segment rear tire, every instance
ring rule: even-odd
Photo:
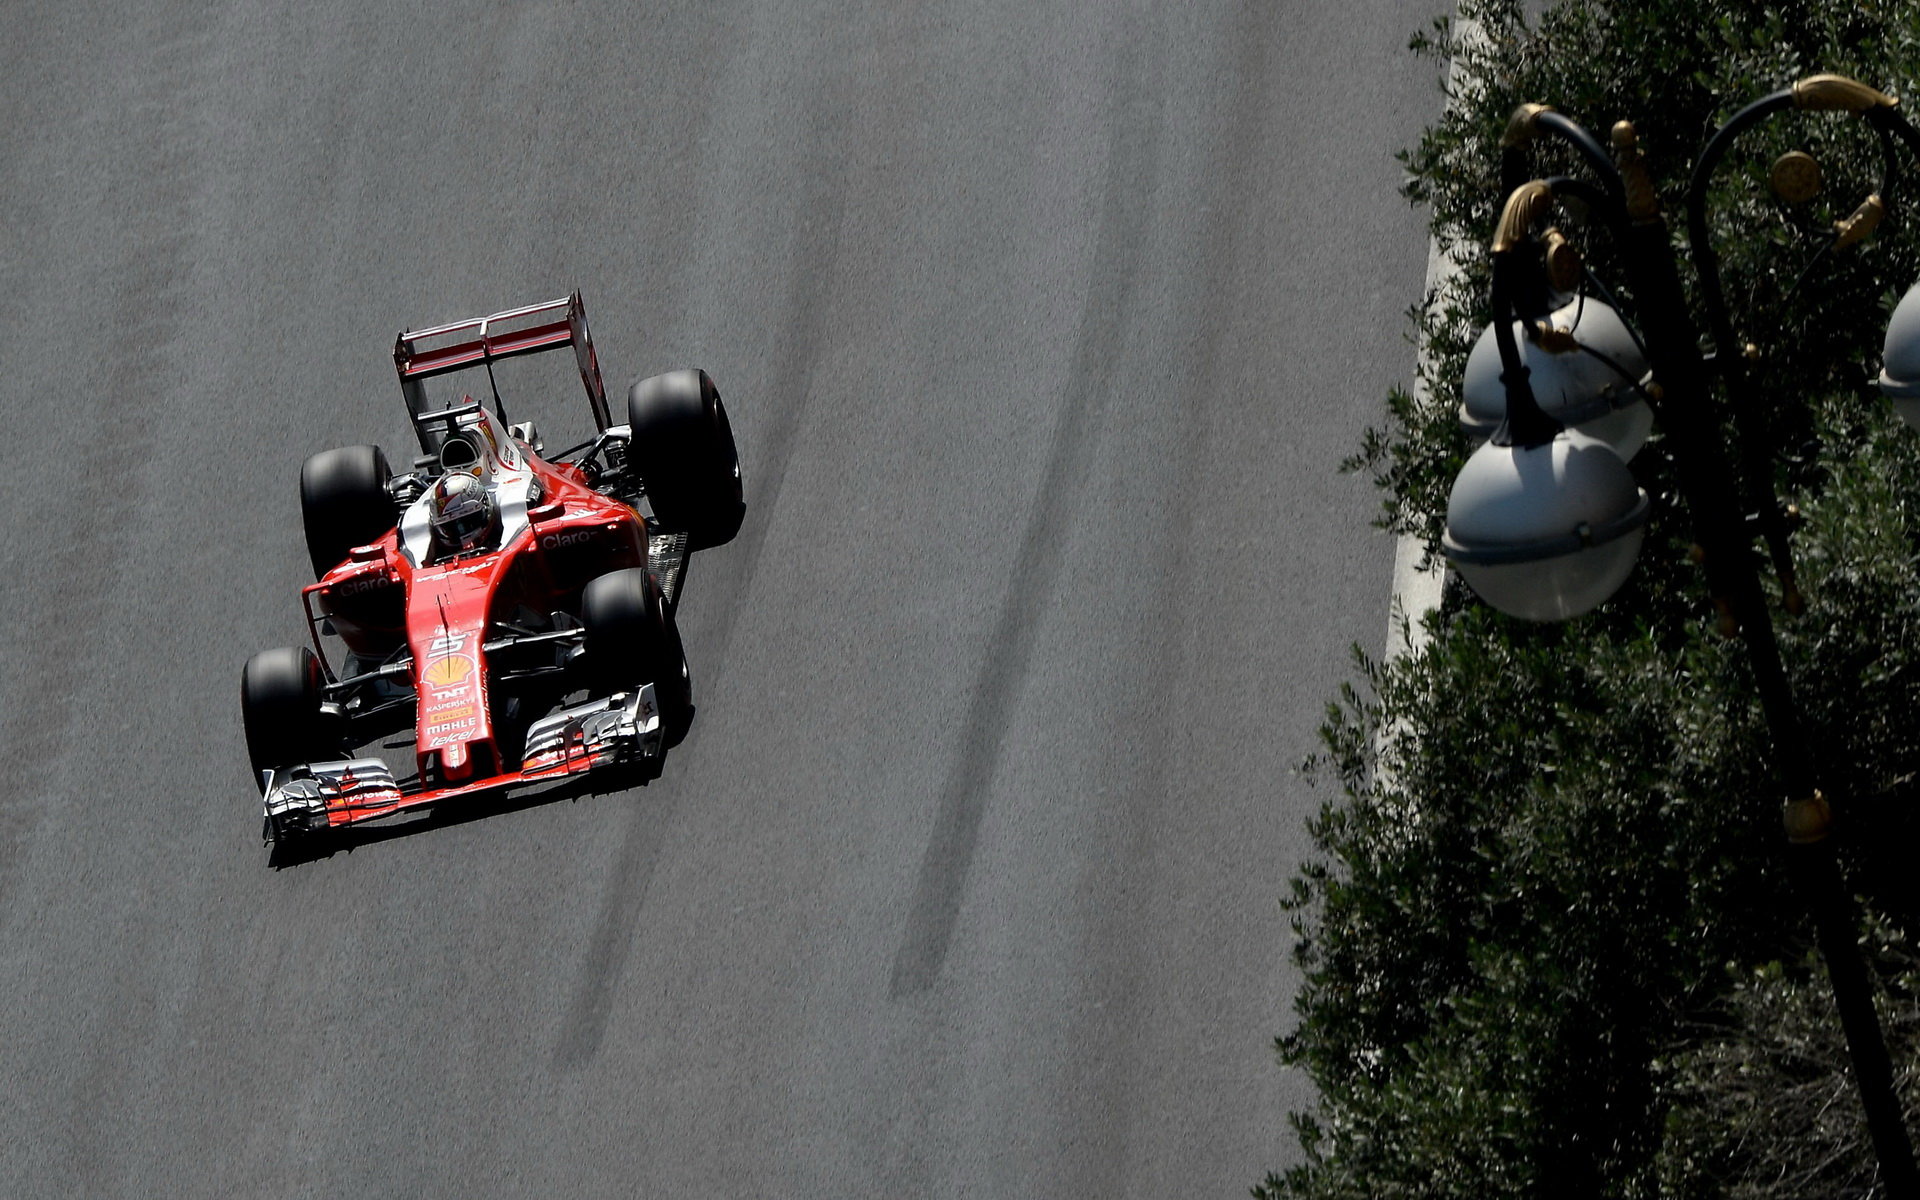
[[[321,712],[323,678],[318,660],[309,648],[270,649],[254,655],[243,667],[241,701],[249,758],[256,784],[265,790],[263,773],[327,756],[330,751]]]
[[[643,568],[630,568],[604,574],[587,583],[582,600],[582,621],[585,627],[585,657],[591,676],[590,690],[597,696],[632,690],[645,683],[653,683],[668,747],[684,739],[692,717],[691,688],[680,636],[652,575]]]
[[[300,474],[300,488],[305,534],[316,579],[322,576],[345,559],[352,548],[373,542],[396,525],[396,508],[386,486],[391,472],[383,451],[373,444],[334,448],[308,457]]]
[[[691,551],[724,545],[739,532],[745,509],[739,459],[728,416],[714,383],[704,370],[686,369],[642,379],[631,387],[628,398],[628,417],[632,436],[629,452],[656,515],[667,529],[687,532]]]

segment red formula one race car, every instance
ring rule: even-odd
[[[629,389],[624,424],[613,423],[580,296],[399,335],[394,352],[402,391],[423,452],[409,474],[393,475],[381,449],[367,444],[325,451],[308,459],[299,478],[306,539],[317,580],[302,591],[312,645],[255,654],[242,671],[242,706],[250,761],[265,797],[265,834],[275,844],[519,784],[552,781],[619,764],[642,782],[655,776],[693,717],[690,683],[674,617],[689,554],[731,540],[745,513],[737,453],[721,398],[704,370],[684,370],[642,379]],[[570,347],[597,432],[571,450],[547,456],[534,423],[508,424],[495,364]]]

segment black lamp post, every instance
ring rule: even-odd
[[[1613,127],[1611,156],[1588,131],[1542,105],[1518,110],[1503,145],[1503,184],[1510,192],[1494,242],[1493,336],[1500,352],[1507,424],[1464,467],[1449,503],[1444,552],[1482,599],[1513,615],[1540,620],[1576,615],[1598,605],[1629,573],[1646,517],[1644,492],[1632,502],[1616,482],[1625,465],[1609,446],[1562,430],[1536,401],[1525,357],[1543,361],[1556,347],[1611,366],[1610,395],[1561,396],[1559,408],[1594,418],[1611,417],[1628,390],[1651,401],[1667,436],[1723,631],[1743,637],[1769,729],[1797,889],[1814,922],[1887,1195],[1920,1200],[1920,1182],[1855,932],[1859,923],[1827,838],[1830,812],[1800,713],[1786,676],[1752,553],[1753,532],[1743,515],[1741,479],[1719,444],[1709,391],[1714,374],[1737,399],[1746,383],[1705,222],[1704,197],[1712,171],[1736,137],[1773,114],[1789,110],[1855,112],[1878,133],[1888,166],[1878,191],[1837,229],[1832,250],[1869,234],[1891,192],[1895,138],[1920,155],[1920,137],[1890,98],[1853,80],[1822,74],[1754,102],[1714,133],[1697,162],[1687,195],[1691,240],[1716,353],[1710,367],[1684,299],[1670,235],[1628,123]],[[1558,322],[1552,279],[1568,277],[1555,234],[1534,235],[1557,199],[1577,198],[1616,237],[1639,311],[1642,339],[1634,342],[1652,373],[1642,379],[1615,337],[1610,350],[1590,343],[1613,332],[1603,318],[1599,334],[1584,336]],[[1904,298],[1889,329],[1882,386],[1909,421],[1920,428],[1920,284]],[[1789,606],[1796,606],[1779,505],[1771,493],[1763,438],[1748,436],[1747,484],[1759,495],[1760,529],[1782,570]],[[1565,142],[1581,156],[1599,187],[1569,177],[1529,181],[1525,145],[1543,134]],[[1532,344],[1524,357],[1513,333],[1516,325]],[[1508,486],[1486,486],[1490,473]]]

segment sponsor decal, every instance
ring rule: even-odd
[[[472,701],[466,698],[467,692],[463,690],[455,694],[454,699],[431,704],[425,707],[423,714],[437,722],[454,720],[474,715],[477,711]]]
[[[422,674],[422,682],[432,688],[450,688],[463,683],[474,675],[476,666],[471,657],[459,654],[433,658]]]
[[[459,719],[438,722],[427,726],[426,735],[430,740],[429,748],[433,748],[448,740],[461,740],[457,735],[465,734],[478,729],[482,723],[477,713],[471,713]]]
[[[391,587],[396,583],[383,572],[348,580],[329,588],[330,594],[341,596],[351,596]]]
[[[465,684],[451,688],[432,688],[428,690],[429,698],[438,704],[460,701],[469,696],[471,688]]]
[[[559,532],[547,534],[541,537],[540,543],[542,550],[553,550],[573,546],[592,540],[596,536],[597,530],[581,530],[573,532]]]
[[[493,451],[495,459],[510,469],[518,469],[521,465],[511,436],[505,439],[500,438],[489,418],[483,426],[484,435]]]

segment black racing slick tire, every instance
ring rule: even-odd
[[[329,757],[321,710],[323,677],[318,659],[310,649],[303,647],[266,650],[254,655],[243,667],[241,691],[242,712],[249,759],[257,785],[265,791],[264,772]]]
[[[628,390],[628,417],[632,436],[628,457],[637,469],[653,510],[667,529],[687,532],[691,551],[715,547],[732,540],[741,526],[745,510],[739,458],[728,416],[714,383],[704,370],[687,369],[641,379]]]
[[[642,567],[613,571],[590,580],[583,592],[581,617],[585,630],[585,658],[596,695],[628,690],[649,682],[654,685],[667,745],[675,745],[684,738],[692,718],[691,687],[681,640],[663,597],[649,572]]]
[[[359,445],[330,449],[308,457],[300,473],[300,491],[306,539],[316,579],[343,561],[354,547],[375,541],[396,525],[396,508],[387,487],[391,471],[383,451],[375,445]]]

